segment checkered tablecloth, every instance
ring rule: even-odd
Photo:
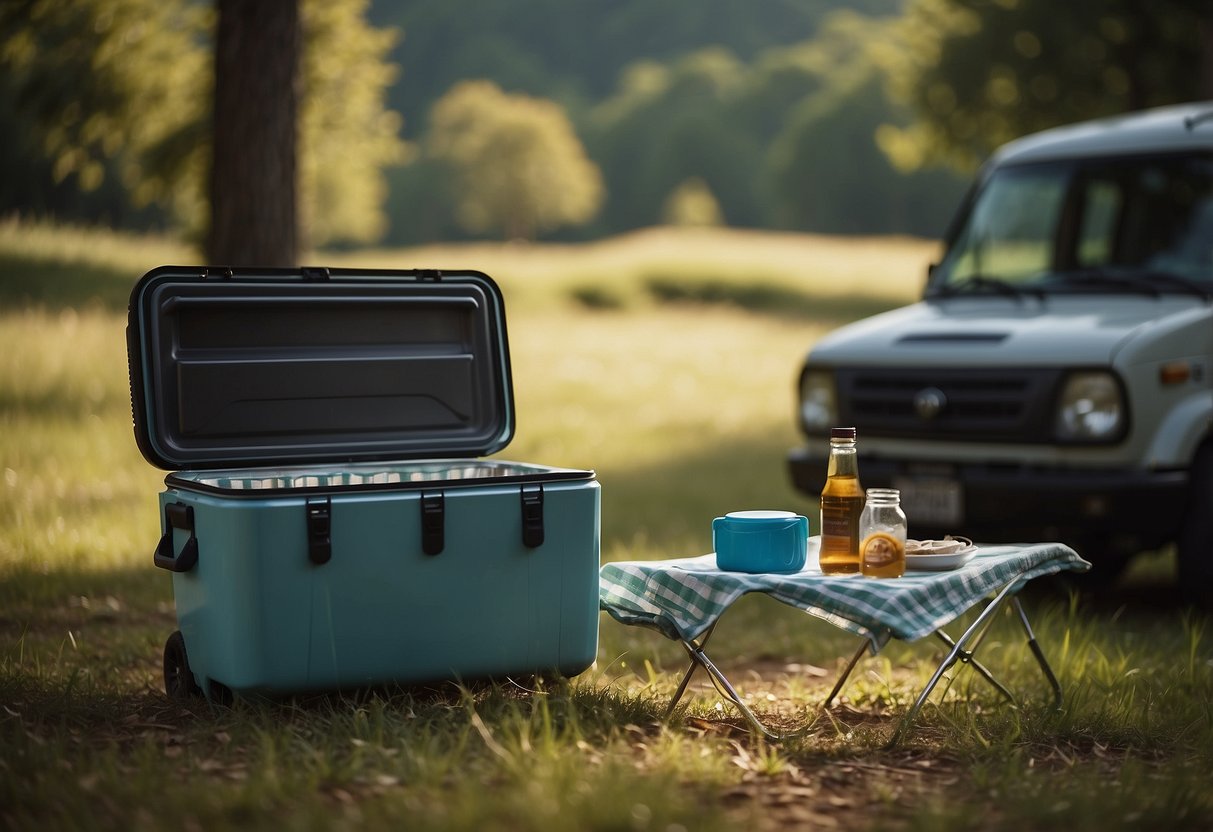
[[[909,571],[901,579],[877,580],[855,575],[822,575],[813,557],[802,572],[787,574],[750,574],[717,570],[714,554],[673,560],[617,562],[605,564],[600,571],[600,606],[621,623],[653,627],[672,639],[694,639],[703,633],[743,594],[758,592],[823,619],[843,629],[868,637],[876,650],[891,637],[910,641],[926,636],[963,614],[985,597],[1014,581],[1020,585],[1038,577],[1065,571],[1086,571],[1091,566],[1069,547],[1059,543],[981,546],[969,563],[948,572]]]

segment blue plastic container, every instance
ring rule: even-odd
[[[754,510],[733,512],[713,520],[713,541],[718,569],[752,573],[783,573],[800,571],[805,565],[809,530],[807,518],[787,511]]]
[[[574,676],[595,661],[597,651],[600,490],[592,471],[479,458],[503,449],[513,434],[513,402],[503,304],[495,283],[480,273],[310,271],[217,272],[171,267],[147,275],[132,292],[128,340],[136,439],[147,460],[172,472],[160,497],[162,526],[154,564],[171,572],[179,627],[165,646],[165,685],[171,696],[269,695],[554,672]]]

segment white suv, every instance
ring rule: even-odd
[[[991,542],[1051,539],[1068,542],[1094,562],[1096,575],[1114,576],[1133,553],[1176,543],[1181,587],[1197,602],[1213,598],[1213,101],[1057,128],[1007,144],[986,163],[947,238],[945,256],[930,272],[922,302],[840,328],[814,345],[800,378],[800,422],[809,442],[788,457],[793,481],[805,493],[817,497],[825,481],[829,428],[856,425],[863,485],[899,487],[914,538],[956,533]]]

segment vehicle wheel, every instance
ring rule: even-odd
[[[203,692],[196,682],[189,664],[184,639],[180,631],[174,631],[169,637],[164,648],[164,662],[163,666],[165,691],[170,698],[182,701],[203,696]]]
[[[1195,454],[1191,468],[1186,506],[1177,544],[1177,562],[1180,590],[1185,600],[1205,608],[1213,608],[1213,443],[1206,442]]]

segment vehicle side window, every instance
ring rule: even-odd
[[[1210,254],[1210,217],[1213,213],[1213,161],[1201,156],[1178,156],[1149,159],[1132,159],[1087,165],[1082,196],[1082,222],[1075,249],[1077,265],[1084,267],[1109,266],[1152,269],[1196,276],[1209,276]]]
[[[1104,179],[1091,179],[1083,195],[1082,220],[1077,243],[1077,262],[1080,267],[1096,267],[1111,263],[1115,253],[1117,222],[1123,207],[1123,193],[1118,184],[1113,181]]]
[[[1182,167],[1152,171],[1152,175],[1143,178],[1142,189],[1148,210],[1152,212],[1153,222],[1142,221],[1141,261],[1149,267],[1195,277],[1213,278],[1213,160],[1206,157],[1195,157],[1185,161]]]

